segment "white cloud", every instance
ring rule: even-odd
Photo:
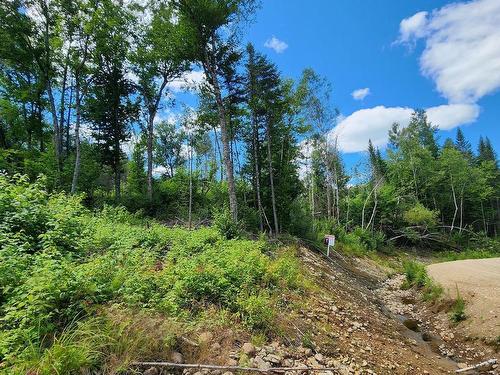
[[[351,94],[352,97],[356,100],[362,100],[371,93],[369,88],[361,88],[363,89],[358,89],[353,91]]]
[[[174,92],[179,92],[185,90],[197,90],[201,84],[205,81],[205,76],[203,71],[199,70],[192,70],[185,73],[179,78],[174,80],[166,86]]]
[[[477,120],[480,110],[479,106],[475,104],[450,104],[448,105],[444,105],[428,108],[426,112],[429,121],[433,124],[438,126],[442,130],[448,130],[461,125],[471,123]]]
[[[278,54],[282,53],[288,48],[288,44],[283,41],[280,40],[274,36],[271,37],[273,38],[268,39],[264,44],[265,47],[273,49]]]
[[[401,22],[399,41],[404,42],[412,42],[420,38],[425,39],[425,48],[420,58],[420,65],[422,73],[434,81],[437,89],[450,103],[474,103],[482,97],[495,91],[500,88],[500,0],[477,0],[468,2],[454,3],[433,11],[429,14],[421,12]]]
[[[419,38],[424,36],[426,32],[427,16],[429,12],[421,11],[408,18],[402,20],[400,24],[400,36],[399,41],[404,43],[412,41],[416,38]]]
[[[387,144],[388,138],[388,132],[393,123],[397,122],[403,127],[408,126],[413,109],[408,107],[392,107],[378,106],[376,107],[359,110],[341,120],[329,135],[332,139],[336,137],[341,151],[348,153],[358,152],[366,150],[369,138],[371,139],[374,145],[379,147],[383,147]],[[479,114],[479,106],[472,104],[453,104],[427,108],[428,120],[433,124],[444,130],[448,130],[461,125],[473,122],[476,120]]]

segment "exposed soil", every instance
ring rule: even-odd
[[[429,306],[423,303],[417,291],[401,289],[403,278],[400,274],[389,278],[382,268],[368,260],[348,259],[335,255],[334,260],[301,247],[300,254],[308,278],[314,282],[314,291],[305,295],[283,296],[284,301],[278,324],[282,332],[265,342],[251,344],[250,334],[238,330],[236,326],[217,330],[188,338],[198,344],[188,353],[187,346],[179,348],[184,360],[191,363],[211,363],[225,365],[235,365],[265,369],[272,367],[316,367],[319,375],[350,374],[450,374],[461,368],[498,357],[493,348],[478,340],[468,339],[457,331],[450,323],[446,312],[440,310],[442,306]],[[182,371],[184,375],[223,374],[221,370],[206,370],[190,369]],[[490,367],[486,373],[498,374],[498,367]],[[326,371],[325,367],[335,369]],[[286,372],[291,375],[298,372]]]
[[[464,260],[433,264],[427,267],[429,275],[442,286],[443,286],[451,298],[455,298],[457,294],[457,289],[466,302],[466,307],[465,309],[467,318],[460,326],[460,330],[464,335],[479,338],[483,338],[489,341],[493,341],[500,338],[500,258],[494,258],[490,259]]]

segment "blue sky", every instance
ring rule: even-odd
[[[439,132],[441,141],[450,136],[455,137],[456,125],[460,126],[475,148],[480,134],[488,136],[496,149],[500,151],[500,91],[500,0],[479,0],[466,3],[445,1],[343,0],[264,0],[253,21],[245,32],[245,38],[276,63],[285,76],[297,78],[305,67],[310,67],[333,83],[333,102],[343,115],[337,132],[347,165],[353,165],[364,154],[358,150],[365,148],[368,134],[380,147],[384,147],[386,130],[395,119],[404,122],[411,108],[431,108],[433,123],[446,129]],[[369,88],[369,94],[362,99],[355,100],[352,95],[355,90]]]

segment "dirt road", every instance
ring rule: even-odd
[[[455,298],[457,293],[457,286],[461,296],[466,300],[466,313],[468,318],[462,324],[465,333],[474,337],[486,338],[488,340],[496,340],[500,335],[500,258],[490,258],[492,259],[463,260],[433,264],[427,267],[429,275],[436,281],[443,286],[451,298]]]

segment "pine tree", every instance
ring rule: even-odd
[[[457,128],[456,138],[455,143],[456,148],[465,156],[470,159],[474,158],[473,157],[472,149],[470,143],[465,137],[461,129]]]

